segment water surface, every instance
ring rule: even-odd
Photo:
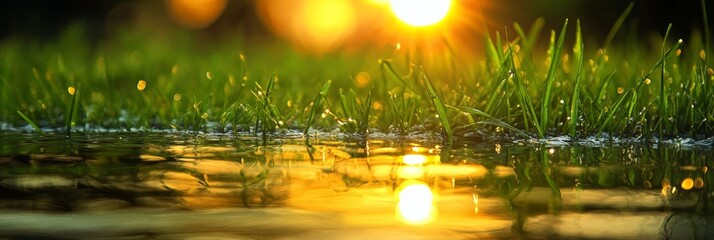
[[[159,133],[85,133],[71,136],[5,133],[0,140],[0,238],[117,239],[291,239],[299,238],[360,239],[368,238],[411,239],[559,239],[691,239],[704,237],[712,231],[711,187],[714,181],[709,171],[714,151],[706,145],[684,147],[676,144],[602,143],[593,145],[497,142],[460,142],[448,147],[432,140],[326,138],[322,139],[283,138],[264,142],[259,137],[205,134]]]

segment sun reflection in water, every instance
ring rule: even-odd
[[[427,160],[426,156],[417,154],[407,154],[409,155],[404,155],[402,159],[402,162],[407,165],[421,165],[427,162]]]
[[[400,166],[398,170],[398,175],[400,178],[411,179],[421,178],[424,174],[425,172],[423,167],[419,166]]]
[[[423,182],[415,180],[409,180],[404,182],[398,187],[397,192],[398,201],[396,209],[397,218],[404,223],[417,225],[429,223],[435,218],[436,210],[433,203],[434,197],[433,193],[427,184]]]

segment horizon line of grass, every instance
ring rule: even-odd
[[[157,46],[157,42],[148,39],[142,46],[128,40],[117,40],[121,48],[134,51],[103,51],[97,55],[71,51],[79,44],[73,41],[60,42],[35,50],[24,43],[8,41],[0,44],[0,80],[3,86],[12,86],[0,90],[6,105],[16,109],[0,109],[0,120],[14,126],[24,120],[35,129],[64,128],[66,134],[93,126],[105,128],[130,129],[168,128],[191,131],[248,132],[263,135],[291,129],[301,130],[307,138],[310,129],[325,130],[338,129],[342,132],[365,135],[373,131],[405,135],[416,132],[442,132],[447,142],[470,133],[537,138],[565,135],[572,139],[601,135],[663,139],[682,136],[697,137],[714,135],[714,97],[714,72],[708,64],[708,44],[696,38],[686,47],[680,39],[673,44],[668,42],[671,23],[661,41],[661,52],[653,53],[646,48],[627,48],[627,43],[607,42],[607,48],[586,49],[579,19],[570,46],[567,19],[558,34],[552,29],[546,57],[540,58],[535,44],[544,23],[536,20],[527,33],[517,24],[513,24],[518,36],[514,39],[496,32],[494,39],[487,38],[485,58],[456,70],[452,67],[429,66],[429,77],[424,65],[385,58],[367,67],[351,61],[342,65],[325,62],[329,69],[317,71],[307,67],[310,63],[293,62],[281,71],[282,80],[277,73],[248,69],[245,56],[254,56],[251,66],[275,60],[270,56],[245,54],[231,45],[208,56],[206,61],[193,61],[198,50],[170,51]],[[345,77],[323,78],[323,71],[342,72]],[[615,23],[622,25],[632,3]],[[70,100],[64,98],[68,86],[75,90]],[[143,79],[145,85],[137,90],[134,79]],[[360,71],[360,76],[347,78],[345,73]],[[408,75],[399,74],[400,67],[409,69]],[[391,53],[390,58],[399,59],[401,53]],[[659,80],[659,88],[649,86]],[[444,77],[458,75],[460,79]],[[15,89],[26,89],[25,94]]]

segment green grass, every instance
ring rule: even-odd
[[[442,133],[447,141],[473,133],[485,136],[512,136],[520,138],[537,138],[565,135],[575,138],[599,136],[637,137],[650,139],[680,137],[705,137],[714,135],[714,105],[713,72],[709,63],[709,31],[681,41],[666,35],[652,38],[619,34],[632,6],[628,6],[602,44],[586,41],[587,28],[581,29],[579,20],[573,31],[566,20],[559,31],[551,30],[548,45],[538,45],[545,24],[543,19],[535,20],[527,31],[517,24],[513,26],[515,38],[499,32],[484,34],[484,54],[480,58],[454,63],[459,46],[448,43],[452,60],[413,62],[420,58],[409,54],[416,52],[376,48],[359,55],[329,54],[318,58],[301,55],[283,44],[271,42],[255,45],[235,35],[232,40],[205,46],[187,33],[171,35],[171,48],[165,44],[168,39],[144,37],[148,34],[139,30],[117,30],[116,37],[92,44],[79,26],[69,28],[56,39],[40,41],[18,37],[0,42],[0,120],[8,129],[30,125],[38,132],[46,130],[71,132],[104,129],[146,130],[159,129],[214,132],[244,132],[264,136],[289,130],[298,130],[309,136],[311,130],[368,135],[371,131],[406,136],[415,133]],[[368,74],[370,82],[358,84],[354,77],[363,71]],[[146,81],[146,89],[137,89],[138,80]],[[73,95],[67,94],[70,87],[76,89]]]

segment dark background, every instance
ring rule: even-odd
[[[68,24],[81,23],[86,27],[87,34],[93,39],[102,39],[109,30],[106,23],[106,16],[116,7],[123,3],[141,1],[137,0],[25,0],[5,2],[0,10],[0,39],[16,36],[44,39],[50,39],[62,31]],[[510,27],[512,22],[516,21],[527,27],[536,17],[544,17],[548,22],[547,28],[558,29],[565,18],[580,19],[587,34],[604,38],[611,26],[630,2],[626,0],[493,0],[485,15]],[[659,33],[663,35],[668,23],[673,23],[673,33],[675,37],[683,37],[695,30],[702,31],[703,25],[701,4],[700,0],[659,1],[651,0],[636,1],[635,6],[625,26],[632,30],[647,34]],[[261,24],[253,7],[255,2],[248,0],[232,0],[219,20],[212,26],[198,32],[212,32],[242,29],[249,34],[266,34],[266,29]],[[707,14],[711,21],[714,2],[707,2]],[[131,21],[131,12],[125,15],[127,22]],[[159,3],[163,1],[153,1]]]

